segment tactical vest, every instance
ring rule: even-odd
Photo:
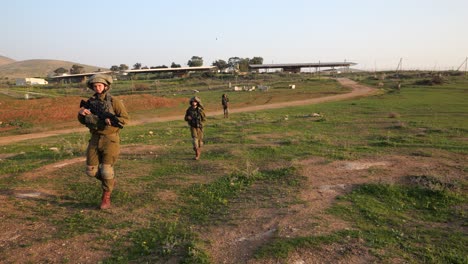
[[[105,100],[99,100],[98,98],[94,97],[93,96],[93,100],[89,100],[89,101],[93,108],[103,113],[110,113],[115,115],[115,113],[113,107],[112,97],[110,94],[106,94],[105,96]]]
[[[202,128],[202,117],[198,108],[198,107],[195,109],[189,108],[188,113],[189,111],[189,115],[193,118],[190,120],[189,121],[189,125],[196,128]]]

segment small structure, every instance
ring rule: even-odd
[[[258,85],[258,89],[261,91],[265,91],[264,92],[269,90],[269,86],[262,85]]]
[[[17,78],[16,81],[16,86],[36,85],[45,85],[49,83],[44,79],[38,78],[37,78]]]

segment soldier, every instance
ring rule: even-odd
[[[222,103],[224,114],[224,118],[228,118],[228,113],[229,99],[226,94],[223,94],[222,97],[221,103]]]
[[[195,152],[195,160],[199,160],[201,153],[201,148],[203,145],[203,123],[206,119],[203,106],[202,107],[201,101],[199,97],[192,97],[189,102],[190,105],[187,110],[184,118],[188,123],[190,127],[191,134],[193,142],[193,148]]]
[[[91,135],[87,149],[86,160],[87,167],[86,174],[99,180],[103,191],[100,208],[107,209],[111,207],[111,202],[110,197],[115,184],[114,173],[114,165],[120,153],[120,139],[119,132],[123,125],[128,124],[129,116],[125,107],[121,101],[112,97],[109,92],[113,77],[100,74],[96,74],[91,77],[87,83],[88,88],[92,89],[95,93],[80,109],[78,113],[78,118],[79,122],[89,128]]]

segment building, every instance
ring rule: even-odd
[[[37,78],[17,78],[16,81],[16,86],[36,85],[45,85],[49,83],[44,79],[38,78]]]

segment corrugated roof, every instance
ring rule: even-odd
[[[318,63],[301,63],[281,64],[257,64],[249,65],[250,68],[258,69],[267,68],[293,68],[312,67],[341,67],[345,66],[347,67],[355,65],[357,65],[357,63],[351,62],[320,62]]]

